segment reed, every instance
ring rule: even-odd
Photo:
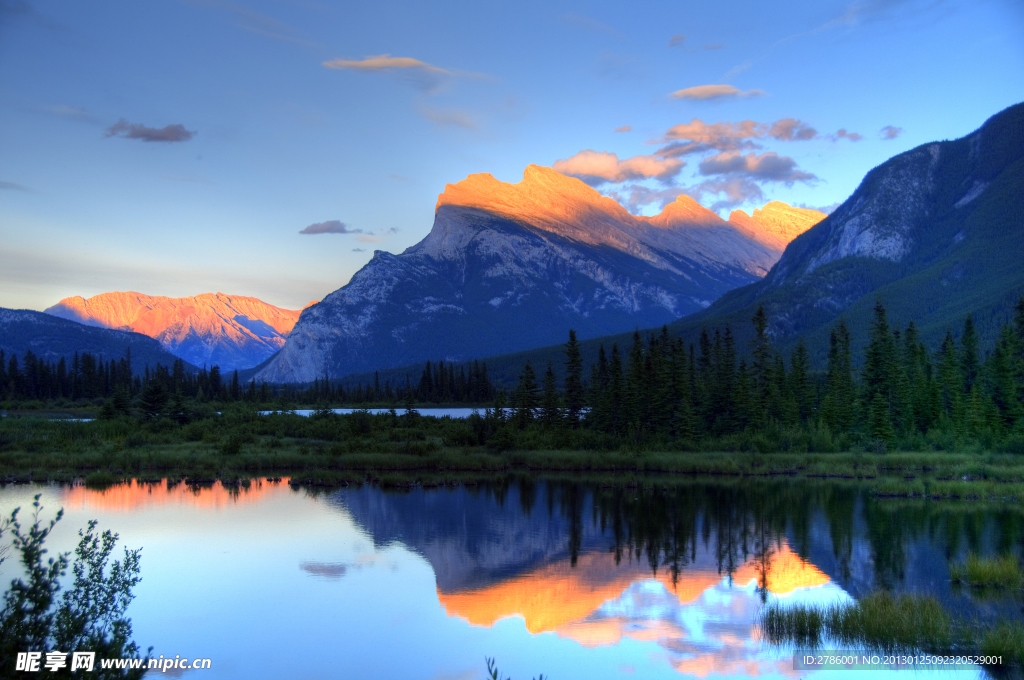
[[[850,646],[861,646],[889,651],[918,649],[929,650],[945,650],[950,648],[954,640],[952,620],[934,597],[915,595],[893,595],[883,591],[869,595],[858,602],[820,606],[810,605],[784,606],[775,602],[766,606],[759,613],[759,622],[765,642],[778,645],[790,643],[800,646],[816,647],[827,641]]]
[[[970,553],[965,560],[951,563],[949,567],[951,580],[956,583],[977,587],[1002,588],[1019,589],[1024,583],[1024,571],[1016,557],[1012,555],[1008,555],[986,558]]]

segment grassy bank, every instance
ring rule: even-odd
[[[243,409],[184,424],[167,419],[143,420],[128,417],[90,422],[25,417],[0,419],[0,481],[69,481],[86,479],[97,484],[127,478],[150,479],[181,477],[213,480],[275,475],[325,485],[387,478],[403,484],[437,482],[453,475],[500,476],[510,472],[600,474],[621,478],[638,475],[786,476],[858,482],[880,497],[991,501],[1024,500],[1024,457],[1013,454],[938,451],[877,453],[861,451],[831,452],[796,451],[765,453],[738,450],[709,452],[640,447],[609,442],[589,431],[565,430],[561,435],[563,448],[530,447],[531,431],[504,433],[512,426],[489,423],[483,418],[456,420],[357,413],[306,418],[289,414],[261,416]],[[497,427],[481,446],[479,429]]]
[[[892,595],[883,591],[866,596],[857,602],[822,606],[770,604],[764,607],[758,616],[763,638],[768,644],[816,648],[826,645],[834,645],[838,648],[863,648],[888,652],[919,651],[941,654],[953,652],[1002,657],[1004,666],[1024,666],[1024,629],[1019,622],[1000,622],[984,627],[952,617],[933,597],[918,595]]]

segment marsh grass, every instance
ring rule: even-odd
[[[970,552],[965,561],[950,563],[950,577],[953,582],[980,588],[988,588],[1019,589],[1024,583],[1024,573],[1019,562],[1014,555],[1006,555],[997,557],[985,558]]]
[[[650,475],[811,478],[865,484],[878,497],[985,502],[1024,501],[1024,467],[1019,456],[1004,453],[894,452],[879,455],[861,450],[842,452],[798,442],[770,453],[727,437],[717,441],[723,450],[689,450],[685,442],[652,442],[641,447],[623,447],[619,441],[597,432],[564,428],[552,434],[532,425],[524,430],[506,424],[421,417],[411,421],[362,413],[305,418],[287,413],[265,416],[234,406],[222,413],[182,425],[167,418],[147,421],[127,417],[89,422],[53,421],[40,417],[0,418],[0,481],[75,481],[99,472],[118,478],[258,476],[268,474],[308,479],[320,486],[335,478],[342,484],[372,473],[399,484],[399,477],[418,479],[456,473],[476,473],[498,477],[514,471],[525,473],[627,476]],[[480,431],[497,428],[484,442]]]
[[[758,618],[764,640],[770,644],[779,645],[790,643],[800,646],[819,647],[825,640],[853,647],[861,646],[889,651],[918,649],[927,650],[947,650],[954,643],[954,630],[951,618],[934,597],[911,595],[894,596],[884,591],[869,595],[858,602],[820,606],[810,605],[783,606],[775,602],[762,608]]]

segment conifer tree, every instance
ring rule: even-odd
[[[519,377],[519,383],[515,395],[515,401],[514,405],[516,410],[515,416],[520,429],[524,429],[528,423],[533,420],[538,403],[538,387],[536,381],[536,375],[529,361],[527,361]]]
[[[978,341],[973,322],[972,316],[968,315],[965,320],[961,340],[960,365],[964,383],[964,393],[969,395],[979,376],[979,370]]]
[[[772,358],[771,344],[767,333],[768,323],[767,316],[763,304],[759,306],[752,320],[755,333],[752,343],[752,353],[751,376],[753,391],[751,407],[754,422],[763,422],[766,414],[765,409],[767,400],[772,368],[771,362]]]
[[[561,421],[562,417],[556,383],[556,379],[552,364],[550,360],[544,377],[541,411],[541,417],[544,424],[549,427],[557,424]]]
[[[565,395],[566,405],[566,418],[572,427],[576,427],[580,419],[580,415],[584,405],[584,389],[582,377],[583,363],[578,342],[576,336],[575,330],[569,330],[569,342],[565,345],[566,361]]]
[[[797,346],[792,353],[790,377],[789,376],[790,391],[793,396],[799,421],[805,424],[811,418],[814,402],[814,392],[808,375],[810,367],[809,354],[802,337],[798,341]]]

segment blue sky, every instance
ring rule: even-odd
[[[999,110],[1024,99],[1024,5],[1014,0],[820,0],[801,2],[645,2],[338,3],[301,0],[49,3],[0,0],[0,307],[42,309],[67,296],[126,290],[171,297],[216,292],[255,296],[281,307],[297,308],[342,286],[378,249],[399,252],[426,236],[443,186],[482,171],[515,183],[529,164],[555,166],[648,215],[682,191],[727,215],[729,208],[753,209],[772,199],[819,208],[844,201],[869,169],[916,144],[966,135]]]

